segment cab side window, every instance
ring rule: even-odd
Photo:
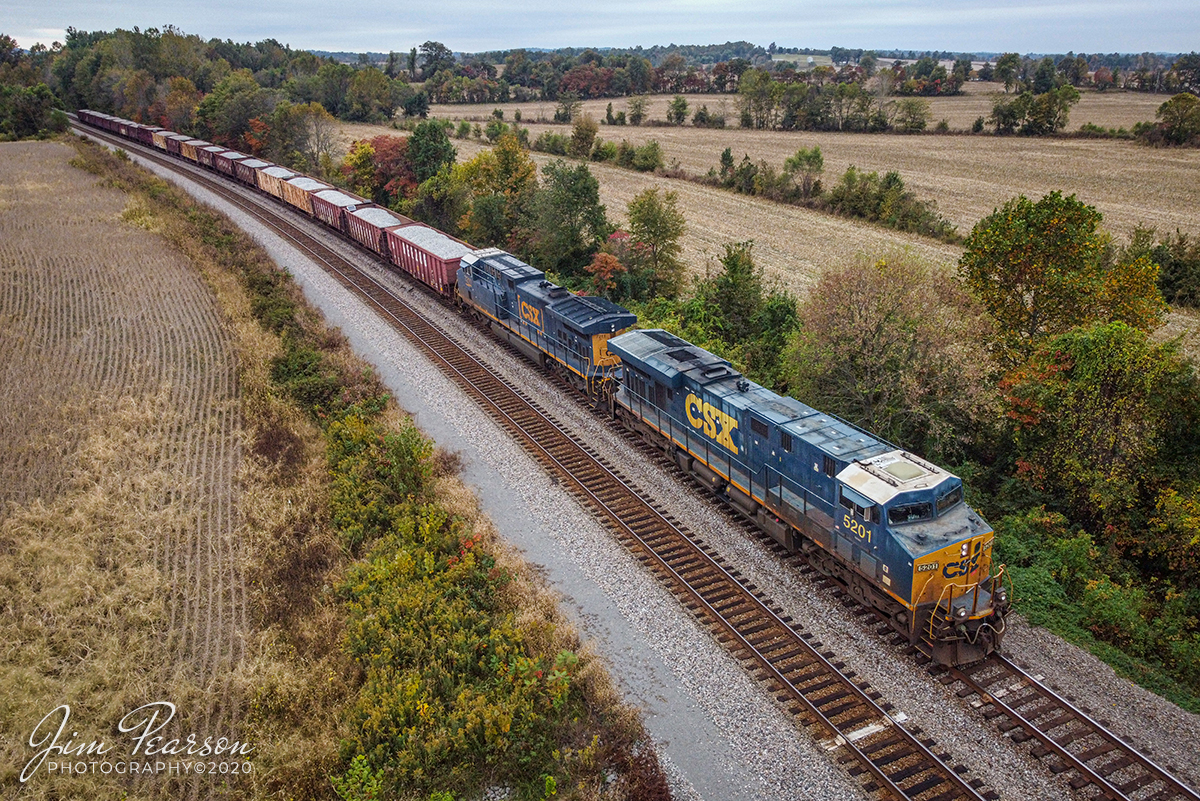
[[[880,523],[879,507],[860,495],[848,491],[840,487],[839,498],[841,506],[862,519],[875,523]]]

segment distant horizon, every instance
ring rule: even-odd
[[[175,26],[184,33],[238,42],[274,39],[295,49],[337,52],[402,52],[427,41],[439,41],[456,52],[473,53],[521,48],[554,50],[568,47],[649,48],[658,43],[746,41],[787,46],[852,47],[870,50],[943,51],[962,53],[1185,53],[1200,50],[1200,14],[1194,0],[1162,0],[1149,12],[1123,0],[961,0],[952,7],[926,0],[845,0],[835,7],[813,0],[613,0],[603,5],[565,4],[548,0],[530,0],[515,7],[474,0],[446,0],[433,6],[382,0],[363,12],[323,0],[263,0],[255,5],[229,0],[208,0],[200,4],[178,0],[122,0],[121,4],[83,0],[9,0],[0,32],[13,37],[22,48],[65,40],[67,26],[87,31]],[[880,42],[906,42],[903,47],[881,46]]]
[[[940,48],[917,48],[897,47],[873,48],[839,45],[833,45],[844,49],[869,51],[875,54],[897,52],[923,53],[936,52],[973,55],[983,58],[995,57],[1008,52],[1018,52],[1019,56],[1033,58],[1073,53],[1077,55],[1136,55],[1149,54],[1159,56],[1181,56],[1194,51],[1150,50],[1126,51],[1065,51],[1043,52],[993,51],[980,50],[962,51]],[[567,45],[560,47],[520,46],[476,51],[452,50],[455,56],[471,56],[489,52],[504,52],[522,50],[529,52],[554,52],[564,50],[584,51],[589,49],[602,53],[609,51],[649,50],[655,48],[718,46],[725,43],[710,42],[706,43],[674,43],[663,45],[612,46],[604,45]],[[302,50],[322,56],[355,55],[379,56],[385,60],[391,51],[406,55],[410,49],[389,51],[368,50],[364,51],[292,47],[289,43],[280,43],[294,50]],[[777,45],[782,49],[800,48],[827,54],[831,48],[794,45]],[[765,49],[770,45],[749,42]]]

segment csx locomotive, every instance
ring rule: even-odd
[[[636,330],[612,338],[607,345],[622,361],[623,374],[612,404],[616,416],[726,498],[789,550],[798,550],[884,616],[913,643],[927,642],[934,660],[943,664],[962,664],[980,660],[999,645],[1004,633],[1009,591],[1003,586],[1003,568],[992,572],[993,530],[964,502],[962,480],[839,419],[746,380],[728,362],[663,330]]]
[[[457,292],[461,303],[475,315],[487,321],[496,332],[540,365],[553,369],[594,400],[601,401],[611,397],[620,365],[606,345],[612,336],[636,324],[636,315],[604,298],[577,295],[545,279],[545,274],[504,251],[490,247],[467,255],[461,259],[457,277]]]
[[[199,140],[95,112],[80,111],[80,120],[238,180],[286,203],[353,240],[481,320],[540,365],[556,371],[629,428],[643,436],[791,550],[803,552],[809,560],[879,612],[914,644],[923,644],[939,664],[963,664],[979,660],[1001,644],[1009,602],[1002,566],[993,570],[993,531],[964,501],[961,479],[842,420],[749,382],[726,361],[662,330],[630,330],[637,317],[608,299],[577,295],[548,281],[545,274],[500,249],[475,250],[466,243],[304,176]]]

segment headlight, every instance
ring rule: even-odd
[[[968,614],[968,610],[964,607],[960,607],[953,611],[956,619],[962,620],[966,618]]]
[[[1006,603],[1007,599],[1007,593],[1005,588],[999,588],[996,593],[995,596],[997,603],[1002,604]]]

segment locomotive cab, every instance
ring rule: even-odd
[[[852,508],[842,521],[874,538],[883,529],[885,570],[884,585],[909,608],[906,622],[912,642],[923,640],[930,643],[935,661],[946,664],[963,664],[979,660],[998,646],[1004,631],[1004,617],[1008,607],[1008,592],[1003,586],[1003,568],[992,571],[993,530],[963,499],[962,480],[904,451],[895,451],[850,465],[839,474],[842,495],[850,498]],[[861,501],[874,502],[873,508],[864,509]]]

